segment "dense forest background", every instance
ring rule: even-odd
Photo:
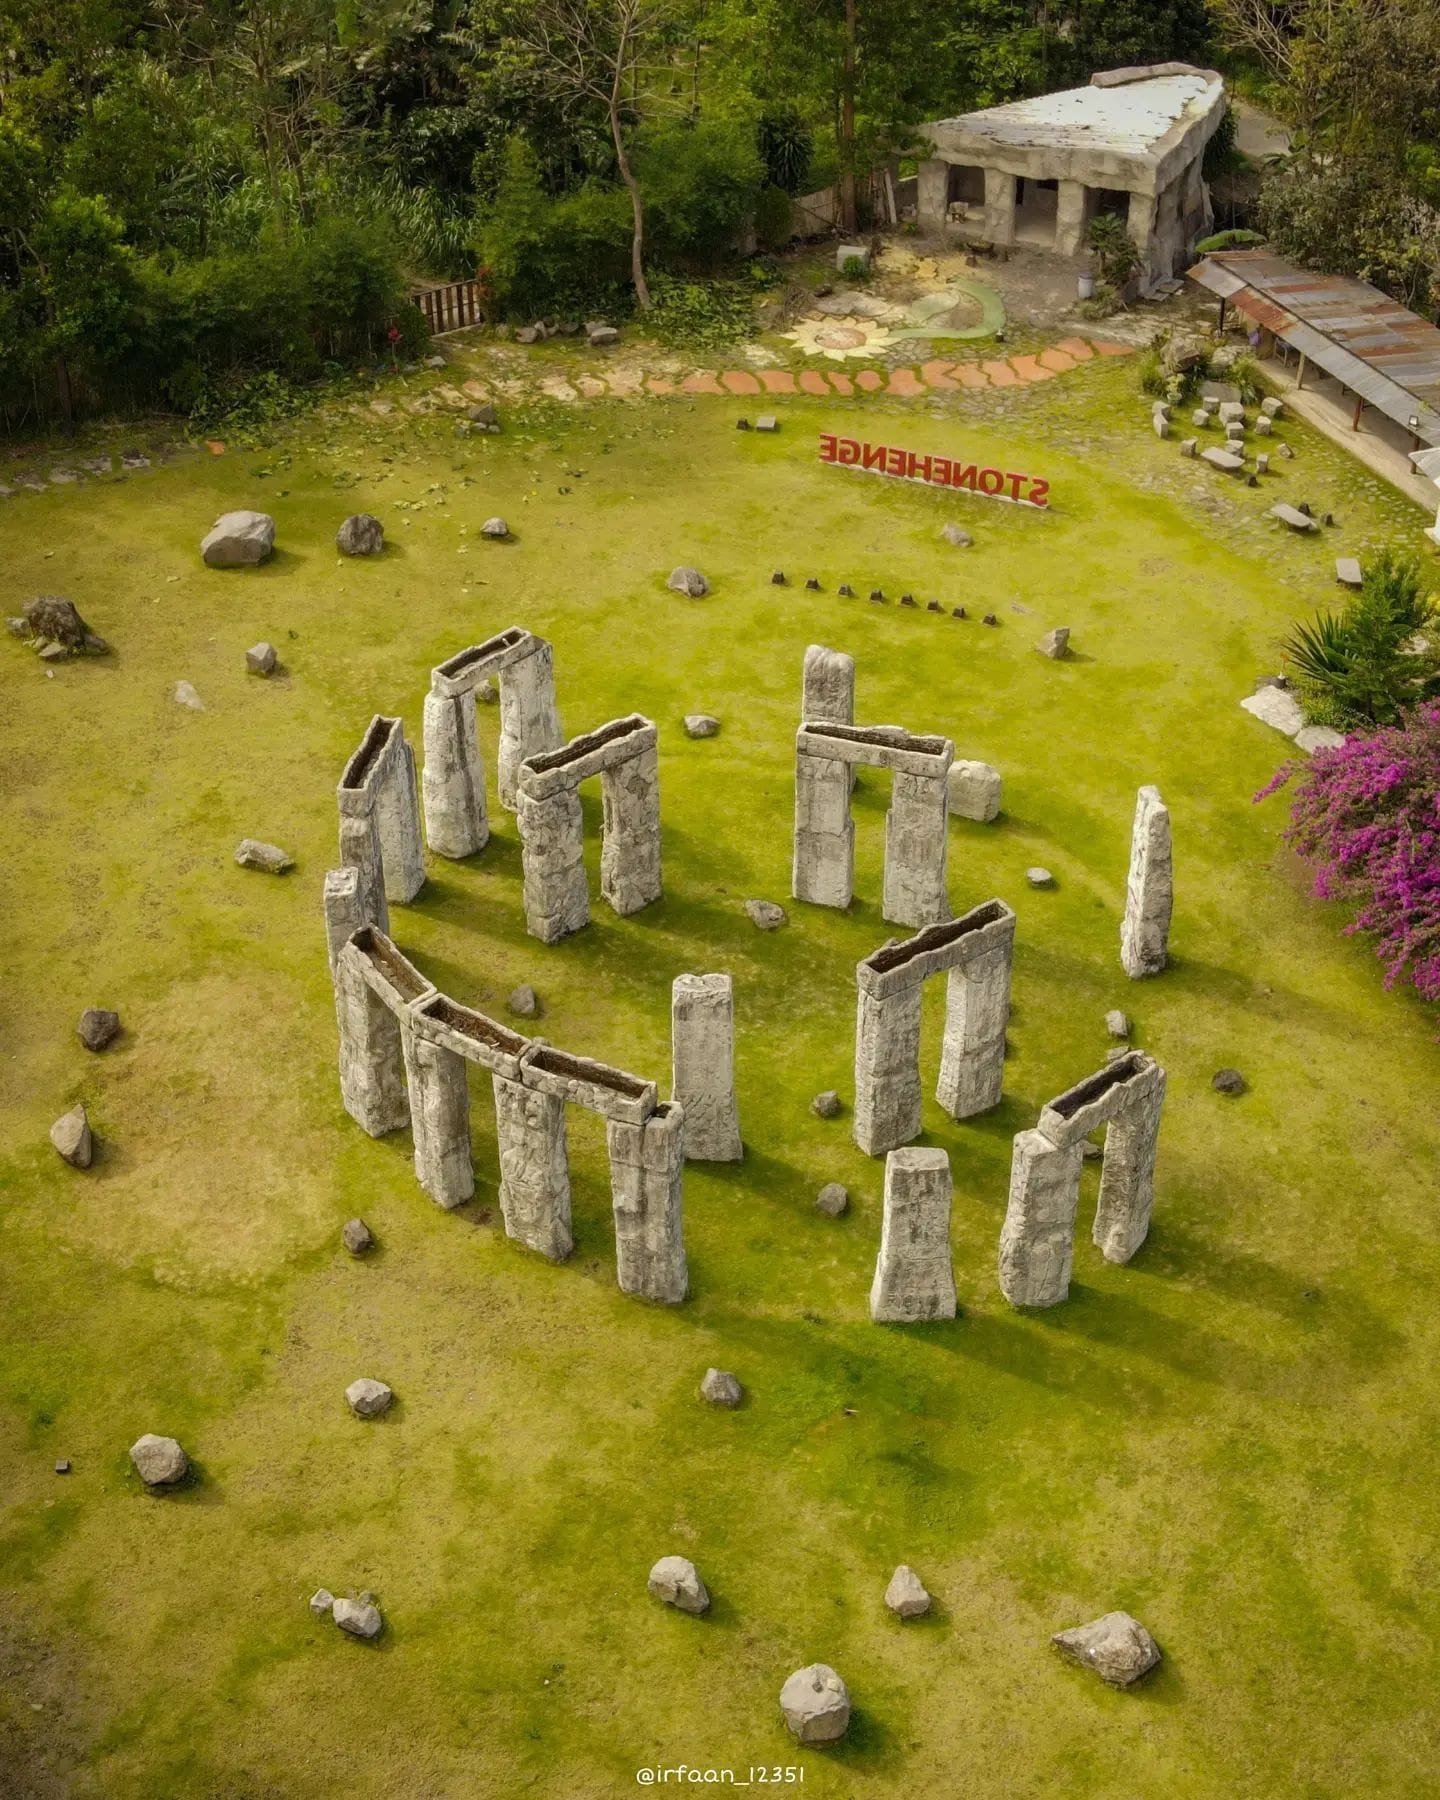
[[[158,403],[200,416],[256,377],[302,381],[334,363],[417,349],[424,327],[405,297],[409,279],[482,275],[494,317],[650,309],[661,317],[688,280],[720,270],[752,233],[764,251],[788,239],[791,196],[834,183],[863,228],[863,176],[887,155],[906,152],[918,121],[1087,80],[1094,68],[1175,57],[1210,64],[1223,54],[1296,127],[1296,152],[1260,201],[1266,228],[1295,247],[1371,274],[1427,308],[1436,300],[1440,0],[1154,0],[959,0],[941,9],[912,0],[0,0],[0,421],[11,425]]]

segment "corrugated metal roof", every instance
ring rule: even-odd
[[[1223,298],[1297,350],[1389,418],[1408,428],[1411,417],[1420,419],[1419,436],[1433,443],[1440,440],[1440,329],[1370,285],[1353,279],[1314,273],[1260,250],[1214,252],[1189,272],[1192,279]]]

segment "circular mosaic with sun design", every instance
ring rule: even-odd
[[[785,335],[803,353],[840,361],[877,355],[889,347],[893,339],[887,327],[866,319],[852,318],[811,317],[800,321],[796,328]]]

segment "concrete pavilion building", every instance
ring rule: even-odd
[[[1098,212],[1114,212],[1123,218],[1142,258],[1142,286],[1184,271],[1196,241],[1211,228],[1212,214],[1201,165],[1205,148],[1224,118],[1227,97],[1220,75],[1179,62],[1096,73],[1089,85],[986,109],[921,127],[933,145],[933,156],[918,165],[917,215],[921,228],[1002,246],[1029,245],[1072,258],[1083,253],[1087,229]]]

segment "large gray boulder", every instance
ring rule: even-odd
[[[168,1486],[176,1484],[184,1478],[189,1468],[188,1456],[174,1438],[145,1433],[131,1446],[129,1454],[137,1473],[148,1486]]]
[[[275,540],[275,523],[271,515],[249,510],[238,510],[221,515],[201,543],[201,554],[207,566],[219,568],[256,566],[271,555]]]
[[[367,1595],[359,1599],[345,1598],[336,1599],[331,1610],[334,1621],[341,1630],[352,1636],[365,1640],[372,1640],[379,1635],[383,1627],[383,1620],[380,1610]]]
[[[247,838],[240,841],[234,854],[234,860],[239,866],[257,869],[274,874],[281,874],[293,866],[293,859],[280,847],[257,840]]]
[[[78,1103],[53,1123],[49,1132],[50,1141],[57,1152],[70,1166],[82,1169],[89,1168],[93,1159],[93,1139],[84,1104]]]
[[[1161,1660],[1161,1652],[1148,1630],[1130,1615],[1119,1611],[1109,1613],[1085,1625],[1055,1634],[1050,1641],[1068,1658],[1092,1670],[1109,1685],[1126,1688],[1137,1681]]]
[[[699,570],[689,566],[681,565],[672,570],[666,584],[667,588],[693,598],[705,597],[710,590],[708,581]]]
[[[710,1606],[710,1596],[693,1563],[686,1558],[673,1555],[661,1558],[651,1569],[647,1584],[649,1593],[657,1599],[682,1611],[698,1615],[704,1613]]]
[[[817,1663],[798,1670],[787,1679],[780,1693],[780,1706],[790,1731],[801,1742],[807,1744],[825,1744],[837,1741],[847,1732],[850,1716],[850,1702],[845,1683],[829,1665]]]
[[[344,554],[350,556],[369,556],[379,554],[384,548],[383,526],[377,518],[367,513],[348,516],[337,531],[337,548]]]
[[[103,653],[109,646],[91,631],[73,603],[64,597],[53,595],[40,595],[28,602],[23,615],[28,635],[37,640],[60,645],[72,652]]]

